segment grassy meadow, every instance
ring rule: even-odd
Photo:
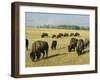
[[[87,38],[89,38],[89,31],[87,30],[73,30],[61,29],[45,28],[38,28],[26,27],[26,37],[28,38],[29,42],[29,48],[30,49],[26,50],[26,65],[24,66],[28,67],[32,67],[45,66],[55,66],[70,65],[78,65],[89,64],[89,51],[84,54],[83,54],[79,56],[77,55],[76,51],[68,52],[67,48],[70,41],[71,37],[64,37],[56,39],[57,38],[55,38],[53,39],[52,36],[53,34],[64,33],[69,33],[69,34],[73,32],[73,33],[78,32],[80,33],[80,37],[77,37],[78,39],[81,38],[85,40]],[[33,43],[38,40],[47,41],[49,45],[49,49],[48,54],[49,57],[46,59],[40,59],[39,61],[33,62],[32,61],[30,58],[30,55],[32,44]],[[52,40],[53,40],[57,39],[55,40],[57,40],[57,49],[55,50],[51,50],[51,44]],[[41,39],[41,34],[43,33],[48,33],[48,37],[42,38]],[[89,48],[85,48],[88,50],[89,50]]]

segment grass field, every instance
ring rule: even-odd
[[[74,32],[72,33],[77,32],[79,32],[81,36],[76,38],[81,38],[85,40],[86,39],[88,38],[89,40],[89,31],[81,30],[75,30],[59,29],[53,29],[39,28],[35,28],[27,27],[26,30],[26,37],[28,38],[29,42],[29,48],[30,49],[26,50],[26,67],[30,67],[45,66],[57,66],[68,65],[72,65],[89,64],[89,51],[84,54],[83,54],[79,56],[77,54],[75,51],[69,52],[68,53],[67,47],[71,38],[72,37],[65,37],[57,39],[56,38],[57,42],[57,49],[55,50],[51,50],[51,44],[52,40],[55,40],[51,38],[53,34],[57,34],[61,32],[62,33],[69,33]],[[40,59],[39,61],[33,62],[32,61],[30,58],[30,55],[32,44],[33,43],[38,40],[47,41],[49,45],[49,49],[48,54],[49,57],[46,59]],[[49,34],[49,36],[44,38],[41,38],[41,34],[44,32],[45,32]],[[88,50],[89,50],[89,48],[85,48]]]

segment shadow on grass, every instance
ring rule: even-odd
[[[91,50],[86,50],[84,51],[82,52],[84,53],[78,54],[80,55],[78,56],[83,55],[90,51]]]
[[[65,55],[67,53],[61,53],[63,54],[58,53],[47,57],[47,59],[51,58],[62,55]]]
[[[48,56],[47,59],[58,56],[61,54],[53,54],[55,55]]]
[[[41,58],[37,60],[31,61],[33,62],[37,62],[43,60],[45,60],[56,57],[56,56],[65,55],[67,53],[61,53],[63,54],[58,53],[57,54],[51,55],[45,58]]]
[[[66,48],[67,47],[62,47],[60,48],[55,49],[58,50]]]

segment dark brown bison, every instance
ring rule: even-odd
[[[81,35],[77,32],[73,35],[75,36],[79,36]]]
[[[57,36],[57,38],[59,38],[63,37],[63,33],[59,33]]]
[[[84,40],[83,39],[79,39],[77,43],[77,45],[76,50],[78,55],[82,54],[85,47]]]
[[[37,60],[39,60],[41,56],[41,54],[43,54],[42,58],[45,58],[43,57],[47,58],[48,56],[48,51],[49,47],[47,42],[45,41],[37,41],[33,43],[32,46],[32,50],[30,54],[30,59],[31,57],[32,61],[35,61],[37,57]]]
[[[57,43],[57,41],[55,40],[53,40],[51,45],[51,49],[56,49]]]
[[[42,33],[41,37],[44,38],[44,37],[48,37],[48,33]]]
[[[60,36],[63,36],[63,33],[59,33]]]
[[[61,34],[60,36],[58,33],[57,38],[61,38]]]
[[[65,34],[62,36],[67,37],[70,35],[68,33],[63,33]]]
[[[29,41],[30,40],[26,39],[26,49],[28,50]]]
[[[74,33],[70,33],[70,37],[74,36]]]
[[[56,38],[56,35],[52,35],[52,38]]]
[[[68,50],[70,53],[73,49],[74,51],[77,45],[78,39],[75,38],[71,38],[70,43],[68,46]]]

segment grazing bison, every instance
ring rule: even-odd
[[[78,39],[74,38],[71,38],[70,43],[68,46],[68,51],[71,52],[73,48],[75,51],[75,49],[77,45]]]
[[[44,37],[48,37],[48,33],[42,33],[41,37],[44,38]]]
[[[61,38],[61,34],[60,36],[58,33],[57,38]]]
[[[84,40],[83,39],[79,39],[77,43],[77,47],[76,50],[78,55],[82,54],[83,51],[85,47]]]
[[[55,38],[56,36],[57,35],[52,35],[52,38]]]
[[[70,33],[70,37],[74,36],[74,33]]]
[[[56,49],[57,43],[57,41],[55,40],[53,40],[51,45],[51,49]]]
[[[30,40],[26,39],[26,49],[28,50],[29,41]]]
[[[57,36],[57,38],[59,38],[63,37],[63,33],[59,33]]]
[[[59,33],[59,34],[62,38],[63,34],[63,33]]]
[[[43,55],[42,59],[43,58],[45,57],[46,59],[48,56],[48,51],[49,47],[47,42],[45,41],[37,41],[33,43],[32,46],[32,50],[30,54],[30,58],[31,58],[33,62],[37,57],[37,60],[39,60],[41,56],[42,53]]]
[[[80,36],[80,34],[76,32],[74,36]]]
[[[63,37],[64,36],[65,37],[70,35],[68,33],[64,33]]]

